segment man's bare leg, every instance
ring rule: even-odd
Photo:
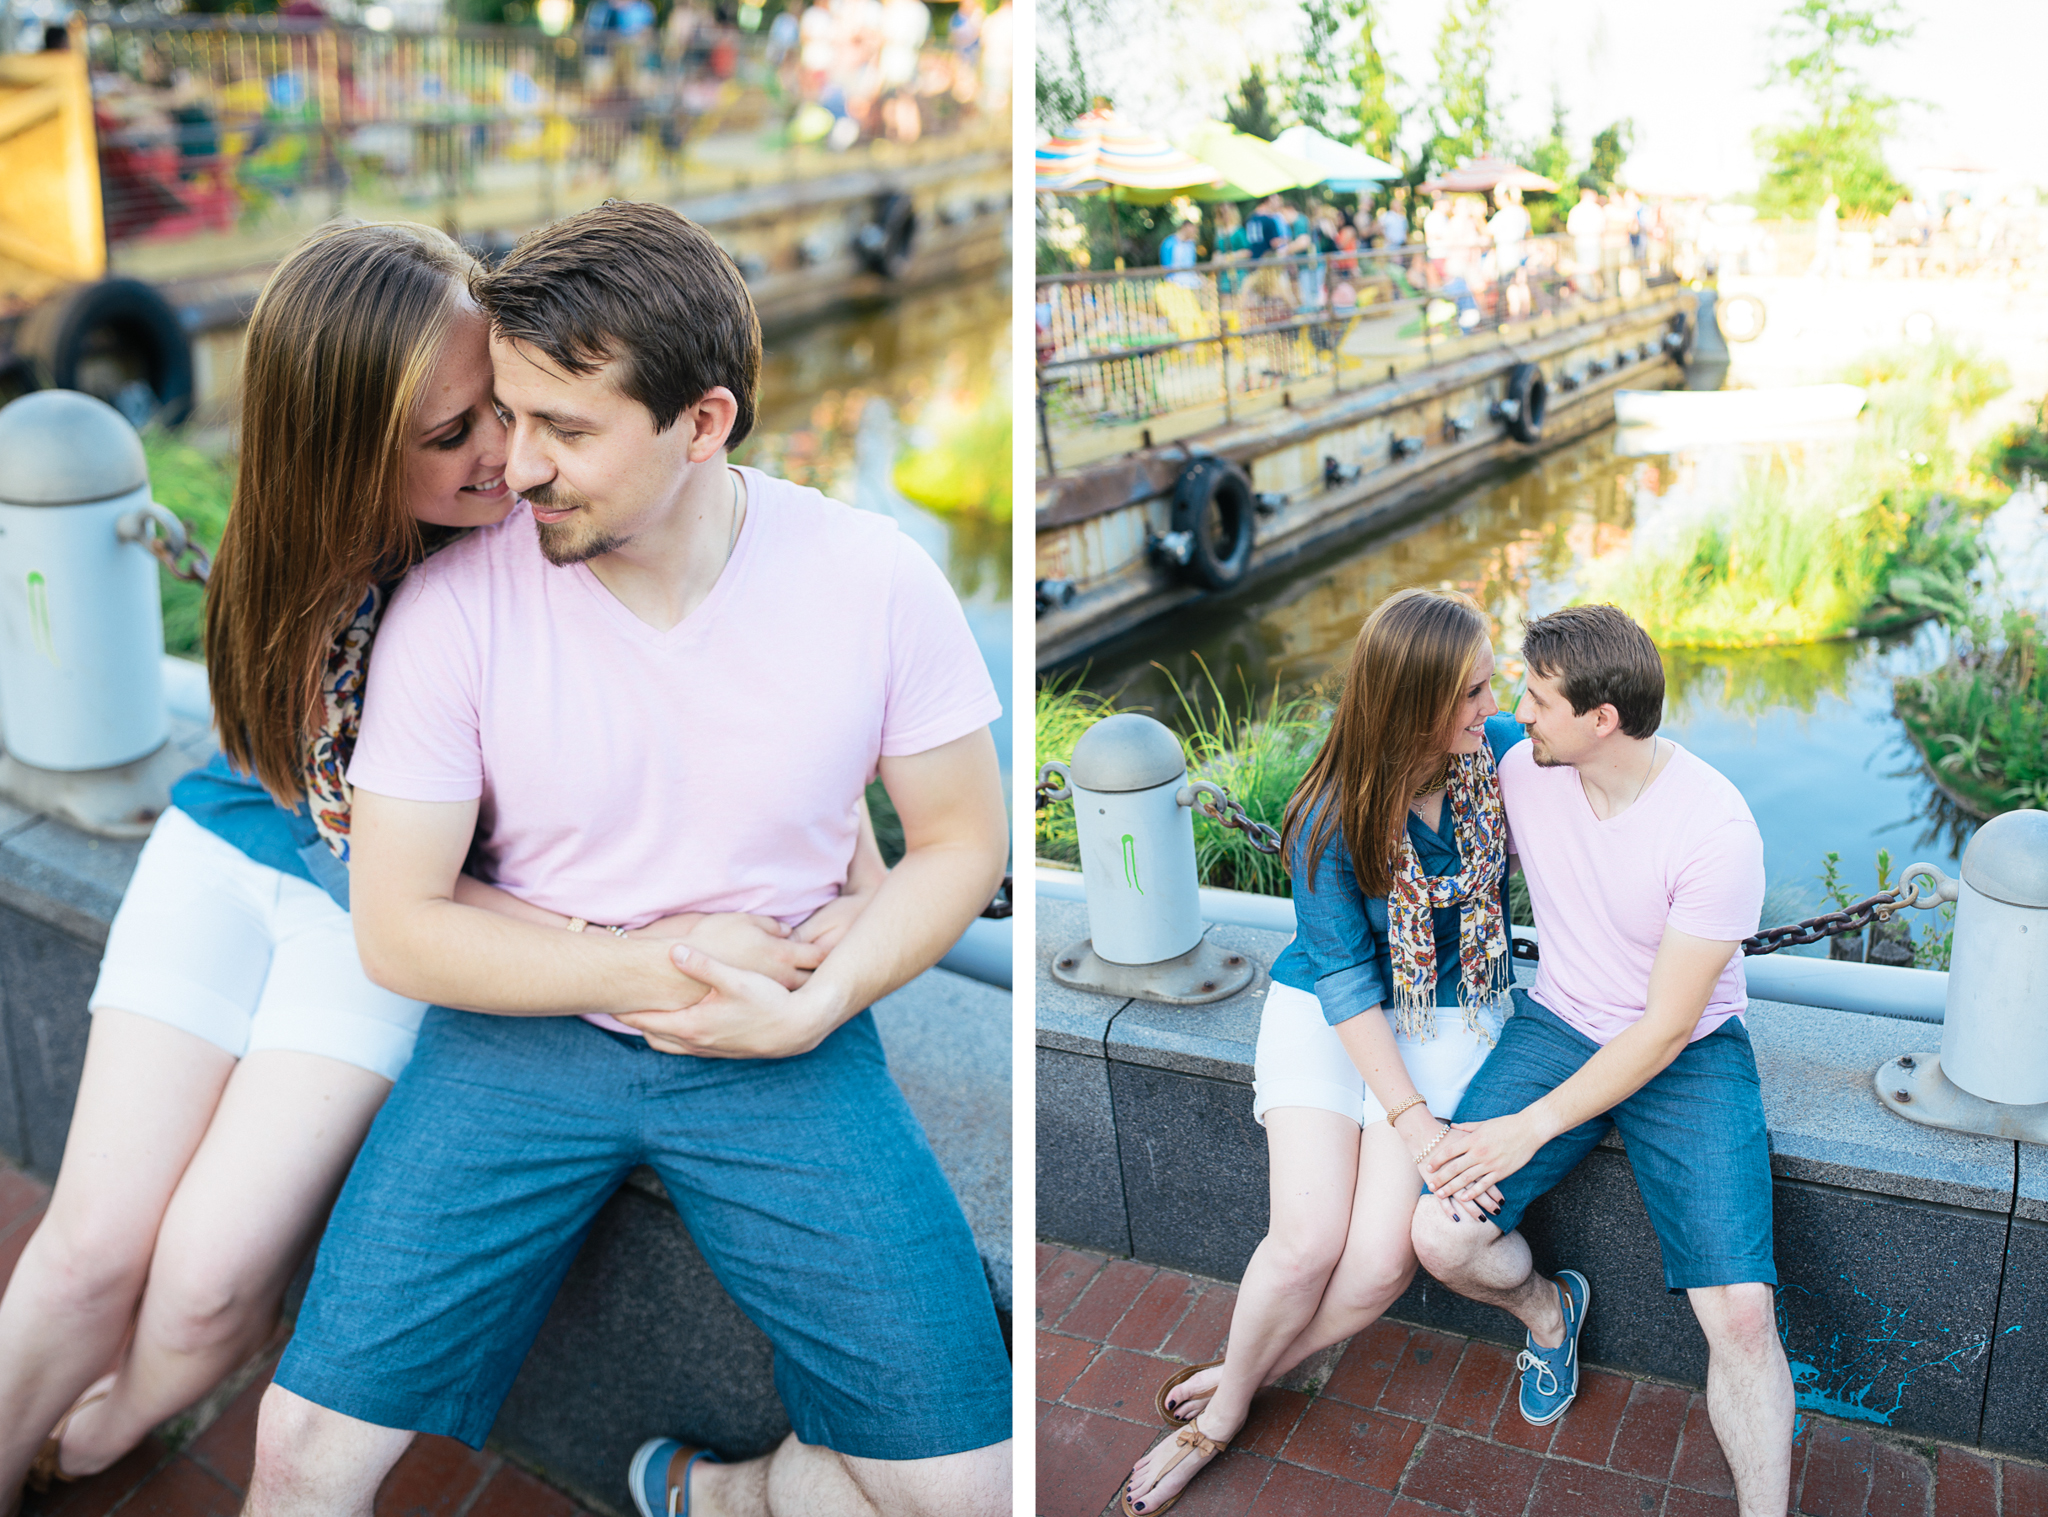
[[[1710,1419],[1735,1482],[1740,1517],[1784,1517],[1789,1503],[1790,1451],[1794,1418],[1794,1393],[1775,1317],[1774,1290],[1768,1285],[1756,1283],[1693,1289],[1687,1293],[1710,1348],[1706,1396]]]
[[[259,1413],[255,1467],[242,1517],[371,1517],[376,1492],[416,1435],[366,1423],[310,1402],[275,1383],[264,1394]]]
[[[1009,1440],[967,1453],[919,1460],[885,1461],[843,1456],[825,1448],[803,1444],[792,1434],[768,1457],[731,1465],[699,1461],[690,1470],[691,1517],[901,1517],[1008,1517],[1012,1503],[1012,1445]]]
[[[1529,1248],[1518,1232],[1503,1233],[1491,1223],[1466,1216],[1454,1222],[1436,1197],[1425,1194],[1415,1207],[1412,1236],[1419,1262],[1431,1275],[1462,1296],[1507,1310],[1526,1326],[1538,1346],[1551,1349],[1563,1343],[1565,1328],[1557,1283],[1535,1272]]]

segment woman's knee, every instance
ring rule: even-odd
[[[43,1297],[45,1310],[67,1314],[105,1310],[131,1311],[140,1296],[150,1268],[151,1236],[141,1235],[132,1222],[82,1209],[52,1210],[27,1243],[15,1280],[33,1285]]]
[[[1336,1269],[1345,1249],[1345,1236],[1340,1226],[1299,1224],[1271,1229],[1260,1247],[1263,1263],[1277,1276],[1284,1287],[1320,1290]]]
[[[209,1251],[198,1252],[172,1247],[161,1250],[151,1267],[141,1325],[157,1346],[175,1353],[196,1354],[239,1345],[248,1338],[266,1333],[275,1319],[278,1292],[268,1279],[250,1278],[247,1271]]]
[[[1329,1286],[1329,1293],[1348,1309],[1377,1312],[1385,1309],[1407,1288],[1417,1269],[1417,1256],[1406,1234],[1395,1237],[1358,1238],[1354,1235]]]

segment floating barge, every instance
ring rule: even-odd
[[[1612,423],[1615,392],[1682,386],[1704,326],[1707,354],[1726,354],[1711,320],[1712,296],[1687,286],[1683,252],[1617,237],[1583,267],[1567,239],[1532,239],[1511,271],[1430,259],[1418,250],[1044,278],[1038,288],[1037,652],[1040,669],[1057,668],[1164,613],[1253,584],[1334,543],[1413,518],[1479,475]]]
[[[890,93],[876,123],[839,119],[825,141],[792,140],[836,121],[817,103],[796,107],[796,61],[765,37],[716,28],[671,57],[656,43],[485,26],[406,34],[280,16],[128,16],[71,25],[66,49],[0,62],[0,163],[20,179],[0,201],[0,395],[50,384],[101,395],[136,420],[231,422],[244,322],[270,269],[314,228],[339,216],[433,223],[491,257],[528,229],[614,196],[665,203],[710,229],[742,270],[766,326],[788,325],[836,306],[996,269],[1007,260],[1011,192],[1008,113],[978,110],[958,56],[928,46],[912,83]]]

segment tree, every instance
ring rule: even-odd
[[[1352,56],[1349,82],[1358,99],[1355,107],[1356,131],[1349,138],[1365,151],[1388,162],[1395,163],[1396,143],[1402,119],[1389,100],[1389,87],[1400,81],[1388,70],[1374,38],[1374,14],[1372,0],[1347,0],[1348,13],[1362,25]]]
[[[1108,0],[1053,0],[1039,11],[1041,22],[1035,70],[1035,106],[1038,125],[1050,131],[1060,131],[1088,110],[1092,96],[1079,29],[1082,22],[1105,23],[1108,18]]]
[[[1526,159],[1529,168],[1563,186],[1572,178],[1571,167],[1572,157],[1566,135],[1567,115],[1561,94],[1553,86],[1552,115],[1549,134],[1529,150]]]
[[[1266,81],[1260,66],[1254,63],[1240,84],[1237,98],[1226,103],[1225,120],[1239,131],[1270,141],[1280,129],[1273,110]]]
[[[1859,55],[1904,42],[1913,33],[1896,0],[1879,0],[1868,8],[1857,8],[1848,0],[1796,0],[1772,27],[1771,38],[1779,50],[1766,83],[1791,87],[1802,99],[1804,113],[1788,123],[1759,129],[1754,140],[1765,167],[1757,204],[1765,214],[1809,217],[1830,193],[1840,197],[1842,211],[1881,213],[1906,192],[1884,164],[1883,145],[1906,101],[1873,90],[1862,72]]]
[[[1618,185],[1622,167],[1632,147],[1634,128],[1631,118],[1622,118],[1595,135],[1592,141],[1589,165],[1580,182],[1590,179],[1602,193],[1611,193]]]
[[[1497,0],[1448,0],[1433,54],[1437,72],[1437,92],[1429,107],[1433,130],[1427,151],[1428,161],[1440,167],[1454,166],[1459,159],[1482,155],[1494,148],[1499,124],[1492,83]]]
[[[1325,135],[1344,135],[1347,129],[1339,122],[1347,83],[1339,55],[1336,37],[1345,20],[1345,0],[1301,0],[1304,35],[1300,56],[1284,75],[1287,108],[1298,121]]]

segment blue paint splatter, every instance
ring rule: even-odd
[[[1786,1344],[1797,1407],[1842,1418],[1888,1425],[1904,1404],[1909,1384],[1930,1369],[1956,1370],[1989,1351],[1990,1336],[1979,1334],[1938,1355],[1934,1338],[1952,1336],[1952,1328],[1919,1327],[1924,1336],[1913,1336],[1907,1309],[1882,1305],[1843,1274],[1841,1280],[1877,1313],[1877,1321],[1862,1328],[1822,1336],[1801,1354],[1792,1349],[1787,1295],[1802,1287],[1788,1286],[1779,1291],[1777,1312],[1780,1337]],[[2020,1330],[2017,1323],[2004,1331]]]

